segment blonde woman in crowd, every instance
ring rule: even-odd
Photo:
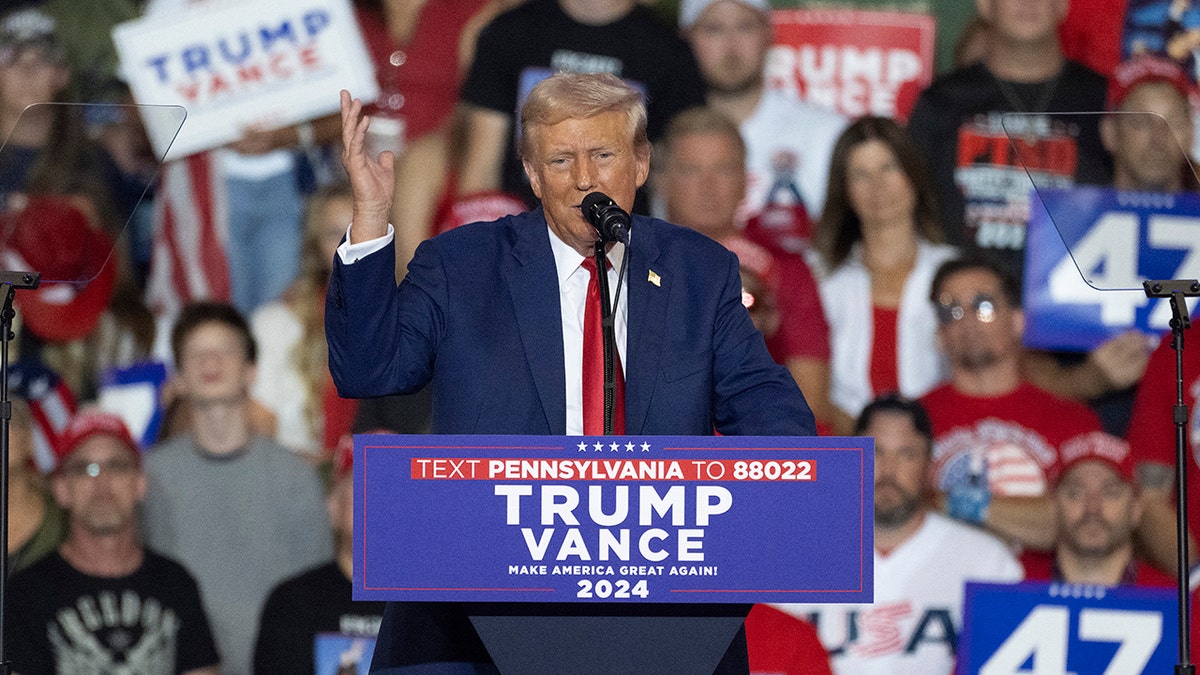
[[[348,184],[335,184],[322,189],[309,199],[302,248],[301,273],[279,300],[263,306],[251,316],[251,327],[260,349],[257,375],[251,396],[276,417],[275,439],[295,452],[320,456],[334,447],[341,435],[350,431],[355,411],[355,402],[337,397],[328,371],[323,309],[334,253],[352,217],[352,197]]]

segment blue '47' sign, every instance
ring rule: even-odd
[[[966,587],[963,637],[960,646],[957,672],[984,675],[1058,675],[1104,673],[1111,675],[1140,675],[1144,673],[1169,673],[1178,656],[1176,593],[1170,588],[1104,587],[1038,583],[1013,585],[968,583]]]
[[[1025,344],[1037,348],[1088,351],[1110,337],[1131,329],[1157,334],[1167,329],[1171,315],[1168,301],[1147,299],[1140,285],[1143,279],[1200,279],[1200,195],[1132,193],[1094,187],[1078,187],[1067,189],[1041,189],[1033,201],[1026,245],[1024,305],[1026,317]]]

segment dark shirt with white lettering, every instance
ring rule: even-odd
[[[997,79],[983,64],[971,65],[937,79],[919,98],[908,120],[908,130],[926,157],[933,179],[941,218],[948,242],[975,250],[1001,264],[1018,279],[1023,275],[1026,228],[1032,209],[1042,208],[1034,188],[1068,188],[1078,183],[1103,184],[1109,180],[1110,164],[1100,139],[1098,122],[1105,105],[1106,81],[1101,75],[1069,60],[1055,78],[1039,83],[1012,83]]]
[[[143,675],[165,675],[218,665],[219,658],[196,582],[182,565],[147,550],[142,566],[127,576],[113,578],[89,576],[75,569],[56,551],[10,579],[6,610],[7,646],[14,672],[29,675],[68,673],[75,675],[103,675],[128,672]]]
[[[272,590],[263,608],[254,655],[254,674],[259,675],[287,674],[308,675],[315,673],[314,642],[320,634],[333,634],[351,637],[376,637],[386,603],[379,601],[352,601],[352,583],[332,561],[283,582]]]
[[[665,24],[652,10],[637,3],[625,16],[605,25],[580,24],[563,11],[556,0],[529,0],[502,14],[485,27],[478,39],[476,56],[462,86],[461,97],[467,103],[514,117],[534,83],[556,71],[614,74],[642,91],[647,100],[648,136],[652,142],[661,136],[669,120],[682,109],[705,104],[703,81],[691,51],[674,28]],[[535,203],[516,152],[515,123],[510,127],[504,168],[503,189],[521,195],[531,204]]]

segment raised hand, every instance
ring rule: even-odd
[[[390,209],[394,191],[394,154],[390,151],[383,151],[376,157],[371,157],[366,148],[366,137],[370,119],[362,114],[363,103],[358,99],[352,99],[348,91],[342,89],[340,96],[343,150],[342,161],[350,180],[354,197],[353,208],[353,226],[351,230],[351,244],[380,237],[386,234]]]

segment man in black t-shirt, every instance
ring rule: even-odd
[[[458,182],[459,196],[501,190],[521,195],[529,205],[536,204],[516,153],[514,117],[531,87],[554,72],[609,73],[622,79],[642,92],[648,101],[648,138],[656,142],[675,113],[704,103],[704,84],[691,51],[673,28],[666,25],[649,9],[634,0],[621,0],[603,3],[574,0],[529,0],[493,20],[480,34],[474,60],[460,92],[465,107],[465,144]]]
[[[26,675],[58,674],[103,675],[126,672],[141,675],[217,675],[219,659],[195,581],[181,565],[141,547],[136,530],[136,510],[147,490],[138,448],[119,418],[105,413],[91,412],[78,415],[65,430],[57,449],[58,465],[51,478],[54,497],[69,514],[69,534],[60,548],[10,580],[6,613],[8,653],[15,673]]]
[[[386,602],[378,601],[352,601],[353,554],[353,490],[352,467],[353,441],[349,435],[342,439],[334,456],[333,477],[327,504],[335,542],[335,559],[283,582],[272,590],[262,611],[254,654],[254,674],[259,675],[285,673],[292,675],[333,675],[345,667],[370,662]]]
[[[1040,208],[1027,170],[1035,176],[1038,187],[1069,187],[1077,182],[1104,183],[1108,177],[1108,159],[1100,140],[1096,116],[1059,114],[1103,111],[1107,85],[1102,75],[1063,57],[1056,30],[1066,16],[1068,0],[976,0],[981,15],[991,26],[989,51],[983,61],[940,77],[921,94],[909,118],[908,129],[929,160],[948,242],[974,248],[1001,264],[1018,279],[1022,277],[1026,228],[1031,208]]]

